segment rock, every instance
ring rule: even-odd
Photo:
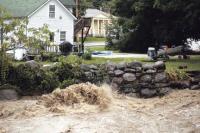
[[[194,85],[189,89],[194,90],[199,90],[200,88],[200,86],[198,85]]]
[[[137,98],[137,96],[138,98],[137,93],[128,93],[127,96],[129,97],[133,97]]]
[[[124,70],[126,68],[127,64],[124,62],[122,62],[116,65],[117,69],[122,70]]]
[[[150,69],[145,72],[145,73],[149,74],[153,74],[156,73],[156,70]]]
[[[29,61],[28,61],[24,64],[27,66],[31,67],[31,69],[39,69],[40,68],[40,64],[37,62],[33,60]]]
[[[116,67],[116,64],[109,62],[111,63],[107,63],[106,65],[106,69],[109,71],[114,71]]]
[[[142,71],[142,67],[137,67],[135,68],[137,73],[141,73]]]
[[[144,71],[151,69],[151,70],[154,69],[154,64],[145,64],[142,66],[143,70],[146,70]]]
[[[122,88],[120,90],[125,93],[127,94],[128,93],[136,93],[139,88],[133,84],[126,84],[124,85],[123,85],[119,88]]]
[[[162,96],[167,94],[172,91],[172,88],[168,87],[162,87],[164,88],[160,88],[159,91],[159,95]]]
[[[94,65],[89,65],[90,70],[91,69],[98,70],[98,67]]]
[[[128,73],[135,73],[137,71],[135,69],[127,68],[126,67],[124,71]]]
[[[81,64],[80,66],[81,70],[86,71],[90,71],[90,66],[85,64]]]
[[[115,76],[120,76],[124,74],[125,73],[121,70],[115,70],[114,72]]]
[[[108,71],[109,76],[113,76],[112,77],[115,75],[114,71]]]
[[[155,61],[154,67],[158,70],[165,70],[166,68],[165,63],[162,61],[157,61],[156,63]]]
[[[111,86],[112,89],[115,90],[119,90],[119,85],[115,83],[112,83]]]
[[[193,84],[197,84],[200,83],[200,79],[198,78],[194,78],[194,76],[191,80],[192,85]]]
[[[141,82],[149,83],[152,82],[152,76],[148,74],[144,75],[140,78]]]
[[[135,74],[137,78],[140,78],[142,75],[142,73],[137,73]]]
[[[114,77],[112,81],[112,83],[115,83],[120,85],[123,81],[123,78],[119,77]]]
[[[155,86],[156,88],[160,88],[169,87],[171,85],[168,83],[156,83]]]
[[[147,83],[146,81],[146,83],[142,82],[143,83],[140,83],[136,86],[140,86],[138,88],[142,89],[147,88],[151,89],[155,89],[155,85],[151,83]]]
[[[157,95],[157,91],[155,89],[151,89],[145,88],[147,89],[142,89],[140,92],[140,96],[143,97],[147,98],[151,98]]]
[[[158,83],[163,83],[167,82],[167,78],[168,80],[167,75],[167,74],[163,72],[164,73],[157,73],[155,76],[155,82]]]
[[[92,72],[84,72],[86,78],[90,80],[94,77],[93,76]]]
[[[133,69],[138,67],[142,67],[142,63],[140,62],[130,62],[132,63],[128,63],[127,66],[127,67],[132,68],[133,68]]]
[[[170,86],[171,87],[177,89],[183,89],[190,88],[191,84],[190,81],[171,81]]]
[[[10,89],[1,89],[0,92],[0,100],[15,100],[19,99],[19,96],[16,90]]]
[[[125,81],[132,82],[136,80],[136,76],[134,74],[130,73],[125,73],[123,76],[123,78]]]

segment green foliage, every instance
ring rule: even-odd
[[[91,60],[92,58],[92,51],[89,49],[88,48],[82,56],[83,59],[86,60]]]
[[[54,67],[52,71],[55,72],[55,73],[58,77],[59,81],[62,82],[65,80],[72,79],[79,79],[82,75],[82,73],[80,69],[80,64],[82,64],[82,59],[79,57],[75,55],[70,55],[66,57],[64,56],[63,56],[59,58],[59,62],[56,67]]]
[[[8,56],[6,55],[4,46],[4,44],[0,50],[0,85],[6,83],[9,69],[10,64],[10,60]]]
[[[64,89],[69,86],[74,84],[75,83],[73,79],[67,79],[69,80],[65,80],[61,83],[60,88],[63,89]]]
[[[42,61],[56,62],[58,62],[59,58],[59,55],[55,53],[49,53],[43,52],[42,54],[41,52],[41,57]]]
[[[153,46],[159,48],[160,45],[166,45],[170,46],[175,45],[184,45],[188,38],[196,39],[200,39],[200,33],[198,32],[200,29],[199,23],[200,23],[199,17],[200,13],[200,1],[196,0],[189,0],[185,1],[181,0],[165,0],[167,1],[161,0],[131,0],[124,2],[124,0],[116,0],[114,11],[116,14],[122,17],[118,22],[122,28],[123,31],[128,38],[126,37],[124,41],[122,40],[123,44],[119,48],[123,51],[135,51],[133,50],[139,51],[146,52],[148,46]]]
[[[21,64],[17,66],[12,66],[14,67],[10,69],[9,82],[10,83],[13,85],[19,86],[22,94],[23,95],[30,95],[39,94],[48,93],[52,91],[59,85],[59,81],[58,81],[56,76],[53,72],[39,68],[39,67],[36,68],[26,64]]]

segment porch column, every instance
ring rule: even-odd
[[[98,27],[97,25],[98,29],[97,31],[98,33],[98,37],[100,33],[100,20],[98,18],[97,23]]]
[[[92,35],[93,37],[95,33],[94,29],[95,31],[95,21],[96,20],[92,19],[92,23],[91,28],[92,26],[91,33],[92,31]]]
[[[103,19],[103,35],[105,38],[106,34],[106,26],[105,19]]]

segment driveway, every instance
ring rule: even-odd
[[[92,55],[92,57],[103,58],[148,58],[147,54],[137,54],[123,53],[113,53],[110,55]]]
[[[85,46],[87,47],[94,46],[105,46],[105,42],[85,42]]]

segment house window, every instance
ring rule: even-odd
[[[49,36],[50,42],[54,42],[54,33],[53,32],[49,34]]]
[[[49,18],[55,18],[55,5],[49,5]]]
[[[60,34],[60,41],[62,42],[66,41],[66,32],[65,31],[61,31]]]

